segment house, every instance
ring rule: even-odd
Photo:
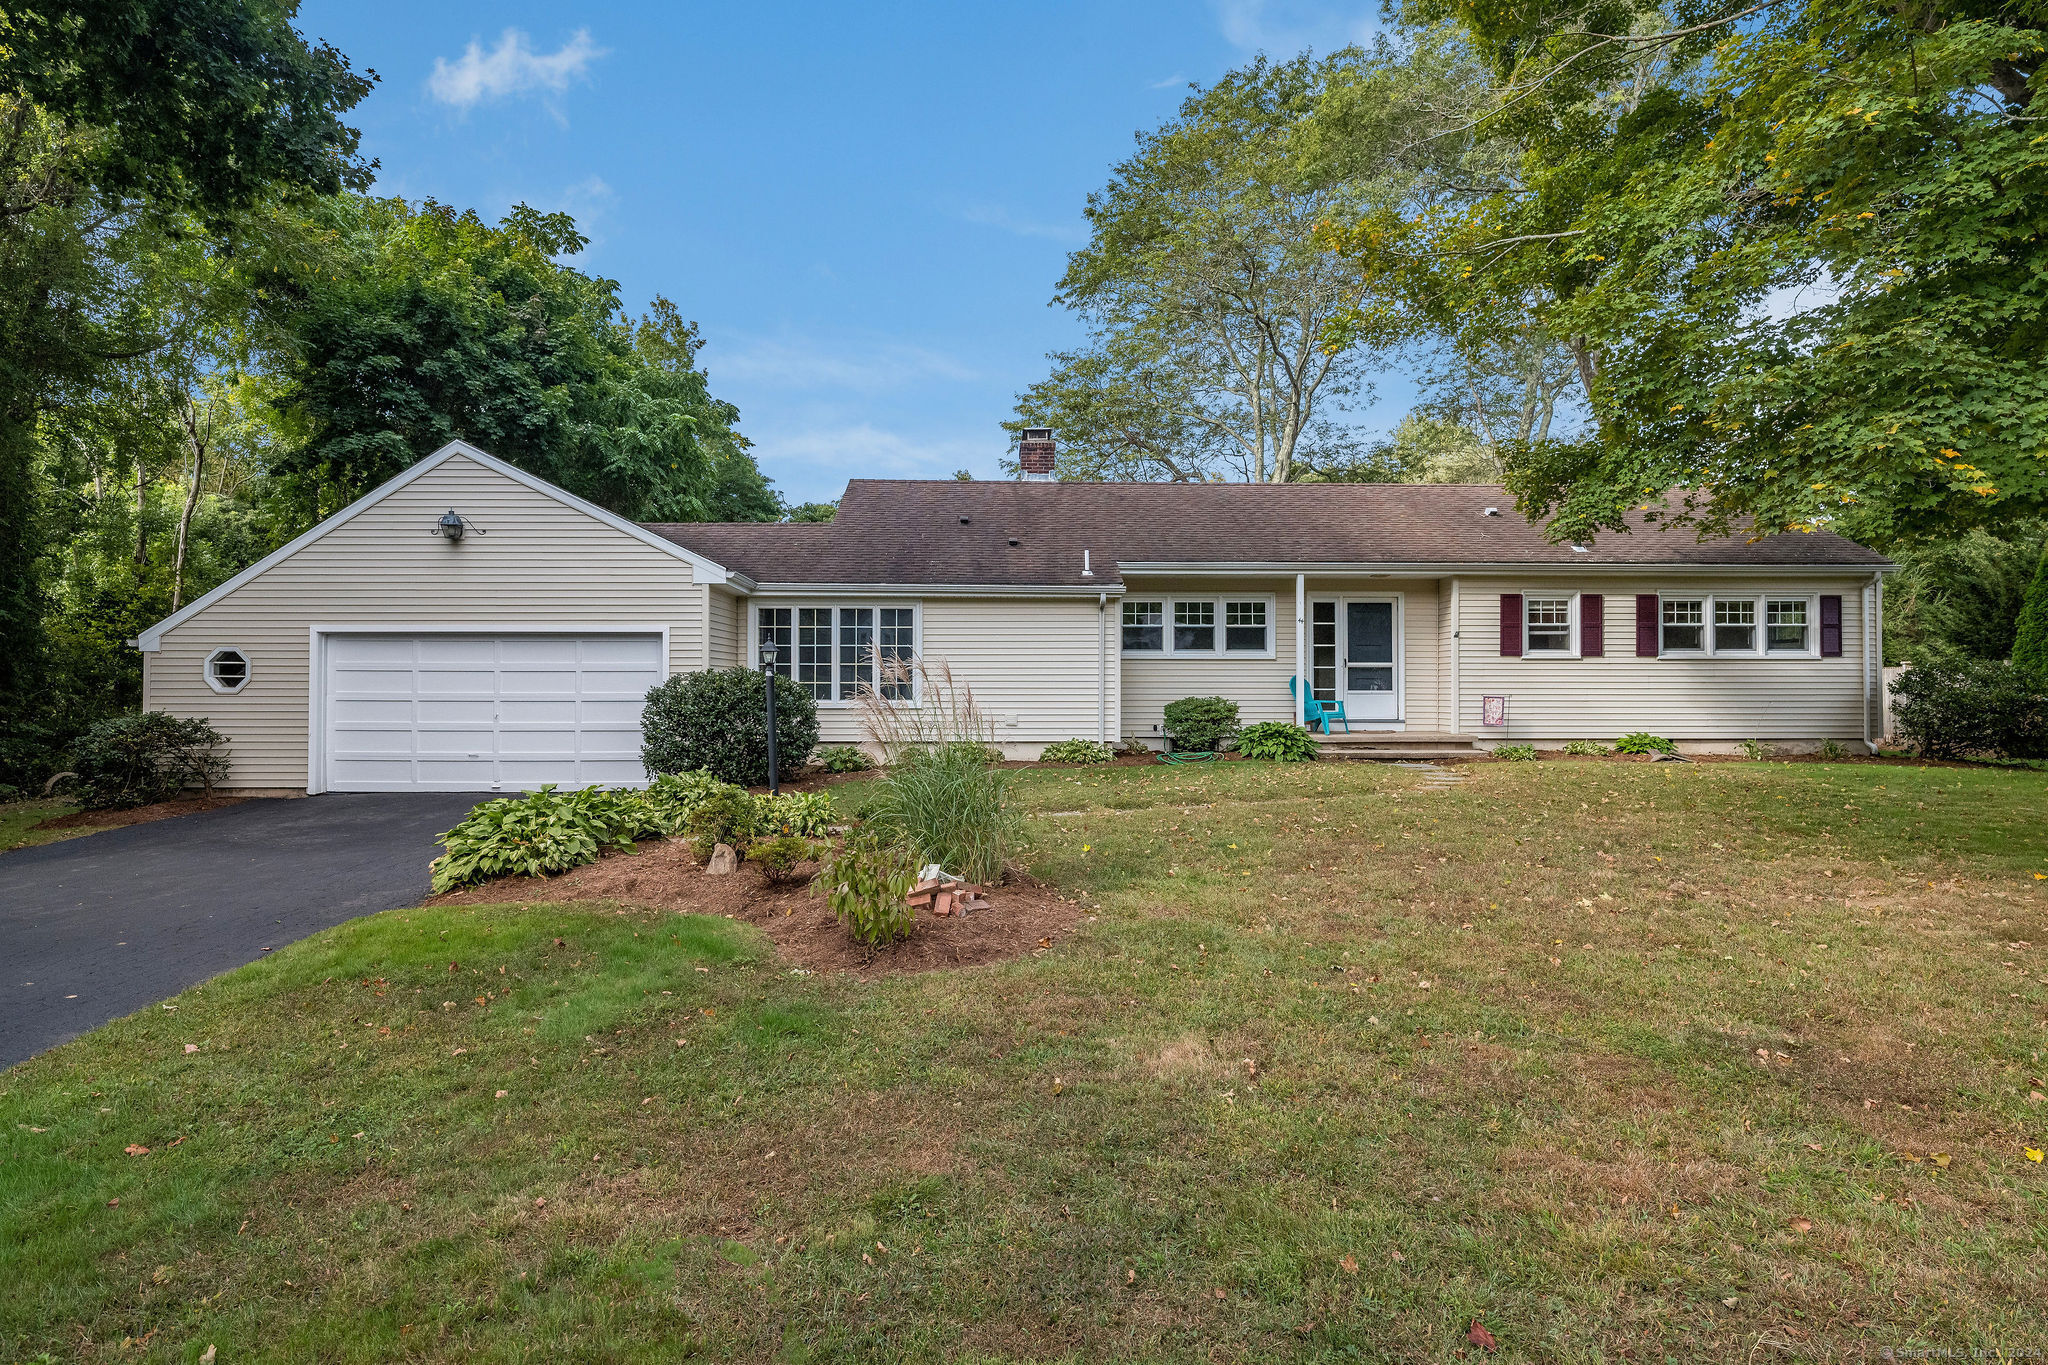
[[[1203,485],[853,480],[831,524],[632,524],[459,441],[449,445],[142,634],[145,707],[207,718],[230,739],[234,786],[312,791],[491,790],[640,781],[638,715],[646,688],[672,673],[748,662],[764,637],[778,646],[779,668],[815,695],[825,742],[861,741],[854,694],[874,682],[876,657],[940,658],[969,683],[1013,757],[1065,738],[1162,740],[1163,707],[1181,696],[1218,694],[1237,700],[1245,722],[1298,717],[1290,679],[1308,676],[1318,696],[1345,701],[1356,743],[1560,742],[1647,729],[1692,746],[1868,741],[1882,723],[1879,623],[1887,559],[1827,532],[1709,540],[1645,525],[1587,547],[1550,544],[1493,487],[1397,485]],[[1049,474],[1050,442],[1025,467]]]

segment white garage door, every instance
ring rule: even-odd
[[[326,637],[323,718],[325,787],[335,791],[517,791],[552,783],[564,788],[642,783],[640,715],[646,691],[664,677],[661,637],[655,634],[477,636],[337,633]]]

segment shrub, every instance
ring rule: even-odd
[[[124,809],[174,799],[188,786],[198,786],[209,792],[228,772],[224,738],[203,719],[182,719],[160,711],[115,716],[96,723],[73,744],[71,768],[78,776],[73,790],[86,809]]]
[[[1827,737],[1820,741],[1815,751],[1817,757],[1824,761],[1832,762],[1846,760],[1850,755],[1848,749],[1833,737]]]
[[[754,845],[749,851],[748,861],[760,869],[767,881],[778,885],[806,880],[801,870],[802,864],[819,860],[821,848],[809,840],[790,835],[783,835]]]
[[[1594,740],[1579,739],[1566,742],[1561,749],[1565,755],[1579,757],[1604,756],[1611,752],[1609,746]]]
[[[822,836],[828,832],[834,817],[833,803],[830,794],[821,793],[787,793],[776,796],[759,796],[755,797],[756,808],[755,833],[760,836],[787,835],[810,837]]]
[[[1495,744],[1491,751],[1493,758],[1505,761],[1535,761],[1538,753],[1532,744],[1521,743]]]
[[[658,832],[648,827],[647,803],[639,791],[592,789],[560,793],[551,784],[523,798],[503,798],[482,803],[452,829],[439,836],[447,851],[430,865],[432,891],[439,894],[464,885],[506,875],[546,876],[594,861],[605,846],[631,851],[636,837]]]
[[[1040,756],[1041,762],[1081,765],[1092,765],[1108,763],[1114,760],[1115,752],[1108,744],[1075,738],[1046,745]]]
[[[1752,761],[1766,761],[1775,755],[1774,747],[1759,740],[1749,739],[1740,742],[1739,747],[1746,758]]]
[[[1164,709],[1165,731],[1176,750],[1188,752],[1220,752],[1238,731],[1239,709],[1236,703],[1225,698],[1211,696],[1183,698],[1167,704]]]
[[[916,884],[918,855],[890,830],[864,825],[850,832],[820,869],[816,886],[822,886],[831,910],[857,943],[872,949],[907,935],[913,922],[913,910],[904,899]]]
[[[1238,732],[1236,750],[1248,758],[1285,762],[1313,761],[1319,756],[1320,747],[1310,731],[1304,727],[1290,722],[1274,721],[1254,724]]]
[[[2048,757],[2048,679],[2010,663],[1951,657],[1923,660],[1907,670],[1893,686],[1895,724],[1899,733],[1926,756],[1941,758],[1973,756],[2020,758]]]
[[[812,761],[828,773],[841,774],[871,770],[875,766],[874,762],[864,750],[855,745],[839,745],[820,748],[812,755]]]
[[[1002,879],[1009,852],[1019,838],[1019,816],[1007,805],[1010,772],[992,765],[982,744],[957,743],[907,750],[877,785],[877,797],[868,810],[873,823],[894,832],[921,862],[936,863],[975,882],[992,885]]]
[[[753,796],[738,786],[725,784],[704,793],[695,804],[684,826],[693,854],[700,863],[708,861],[717,844],[724,843],[743,852],[755,834],[759,809]]]
[[[2044,544],[2041,556],[2029,584],[2017,621],[2011,661],[2016,668],[2032,675],[2044,684],[2048,684],[2048,544]]]
[[[1675,755],[1677,751],[1676,744],[1669,739],[1644,732],[1635,732],[1621,736],[1615,743],[1613,749],[1617,754],[1648,755],[1654,754]]]
[[[708,772],[697,770],[688,772],[663,774],[655,778],[644,791],[643,799],[652,833],[668,837],[681,833],[687,825],[688,819],[704,796],[727,785]]]
[[[765,675],[748,668],[736,667],[701,671],[673,676],[649,691],[642,714],[643,764],[651,776],[704,769],[721,780],[743,786],[763,785],[768,779]],[[816,704],[806,689],[779,675],[775,679],[777,766],[783,779],[796,776],[816,745],[818,733]]]

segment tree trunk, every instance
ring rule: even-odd
[[[200,494],[206,450],[206,443],[197,430],[188,401],[185,422],[192,451],[191,481],[178,527],[174,563],[171,608],[174,613],[181,606],[183,581],[189,529]]]
[[[136,507],[137,521],[134,561],[138,568],[147,564],[146,528],[146,473],[142,459],[138,456],[136,463],[137,491]]]

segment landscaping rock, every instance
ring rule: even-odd
[[[739,862],[738,853],[732,845],[720,842],[716,845],[705,869],[707,875],[730,875],[738,870]]]

